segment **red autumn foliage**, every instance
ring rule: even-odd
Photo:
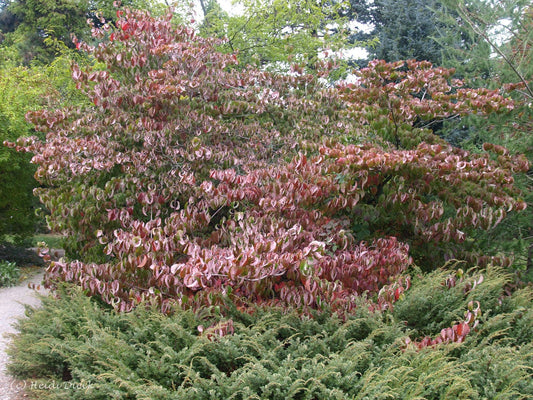
[[[251,67],[235,69],[236,55],[218,53],[216,40],[197,37],[190,28],[172,26],[170,16],[158,20],[142,12],[124,11],[113,30],[109,26],[93,32],[103,41],[96,49],[82,42],[79,47],[93,55],[104,68],[83,70],[74,63],[71,76],[95,106],[76,109],[34,112],[30,117],[37,130],[46,134],[46,140],[21,139],[18,148],[35,153],[33,161],[39,166],[37,176],[44,186],[36,191],[50,211],[49,228],[67,235],[69,259],[51,263],[48,269],[48,283],[58,279],[76,283],[124,312],[145,299],[157,302],[165,312],[173,301],[192,307],[221,303],[225,296],[240,304],[255,303],[350,311],[361,292],[377,293],[397,278],[411,263],[408,244],[430,244],[437,248],[459,245],[472,230],[495,227],[509,211],[525,207],[513,185],[513,174],[528,167],[526,161],[494,146],[487,153],[475,155],[449,146],[425,130],[414,127],[414,118],[444,117],[452,113],[491,112],[512,107],[511,99],[485,89],[461,89],[451,95],[447,83],[453,71],[432,68],[428,63],[374,64],[360,72],[359,86],[326,87],[317,77],[305,74],[275,75]],[[377,131],[374,122],[398,127],[390,137]],[[383,306],[396,300],[407,285],[398,284]],[[419,98],[422,87],[428,94]]]
[[[357,83],[343,85],[339,88],[344,99],[348,102],[352,117],[357,118],[369,125],[374,133],[392,143],[398,148],[414,148],[423,140],[434,142],[439,140],[426,129],[436,121],[467,115],[473,113],[486,114],[514,109],[514,102],[509,98],[505,98],[499,90],[490,90],[486,88],[467,88],[462,80],[452,79],[455,70],[441,67],[433,67],[430,62],[410,60],[387,63],[382,60],[372,60],[368,66],[356,72]],[[421,129],[412,129],[417,126]]]
[[[440,344],[453,342],[456,343],[462,343],[468,334],[477,327],[482,313],[479,301],[471,301],[467,305],[468,309],[465,313],[463,321],[441,330],[440,334],[434,338],[427,336],[418,341],[412,341],[408,336],[405,341],[405,345],[413,345],[420,349],[436,346]],[[463,280],[463,272],[460,268],[457,272],[449,275],[443,285],[449,288],[455,287],[458,282]],[[465,294],[473,290],[485,280],[482,274],[478,279],[467,283],[464,287]]]
[[[434,338],[429,337],[425,337],[418,341],[413,342],[410,338],[406,338],[405,343],[407,345],[414,344],[419,350],[427,347],[432,347],[440,344],[453,342],[456,343],[463,343],[466,337],[477,325],[479,321],[478,319],[481,315],[481,310],[479,302],[470,302],[468,306],[469,308],[465,313],[465,317],[464,321],[441,330],[440,334]]]

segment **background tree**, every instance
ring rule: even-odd
[[[157,10],[162,8],[161,4],[147,0],[126,0],[119,2],[111,0],[81,0],[77,1],[63,0],[4,0],[0,12],[0,30],[4,37],[5,45],[17,46],[24,63],[28,64],[31,60],[47,63],[53,60],[63,45],[73,50],[71,35],[75,35],[84,40],[91,40],[91,28],[88,21],[97,26],[101,26],[105,22],[116,20],[116,8],[114,3],[149,10]]]
[[[366,48],[372,58],[382,59],[389,62],[401,60],[414,59],[421,61],[425,60],[437,65],[442,65],[443,59],[443,47],[438,41],[445,37],[449,45],[456,46],[457,42],[464,39],[450,34],[450,25],[444,20],[438,18],[438,12],[444,9],[442,2],[431,0],[377,0],[373,1],[361,0],[350,0],[350,10],[346,14],[349,19],[368,25],[368,29],[363,30],[355,34],[352,38],[367,40],[373,37],[378,38],[378,43]]]
[[[326,51],[331,55],[337,51],[349,49],[346,40],[349,30],[348,21],[343,15],[343,3],[327,1],[310,2],[302,0],[283,1],[279,0],[243,0],[235,4],[242,7],[242,12],[237,15],[229,15],[222,10],[216,1],[202,1],[205,18],[199,31],[204,35],[228,39],[225,44],[226,51],[237,52],[240,62],[244,65],[255,65],[273,70],[288,71],[291,63],[301,63],[309,72],[320,57],[324,57]]]
[[[533,70],[531,66],[531,8],[530,3],[519,0],[496,1],[489,4],[474,2],[458,2],[456,7],[463,24],[468,26],[471,32],[489,45],[495,59],[497,68],[492,75],[491,79],[497,78],[497,84],[512,82],[520,82],[522,86],[522,94],[533,100],[533,89],[528,81],[533,74]],[[504,70],[508,71],[505,77]],[[510,71],[512,76],[508,75]]]
[[[488,141],[508,147],[511,151],[525,154],[529,160],[533,160],[533,138],[531,134],[533,112],[531,106],[533,95],[531,81],[533,76],[531,44],[533,40],[531,7],[529,2],[518,0],[507,0],[503,1],[451,1],[448,7],[455,7],[458,15],[455,22],[491,50],[490,58],[479,58],[479,54],[471,53],[470,66],[472,72],[480,71],[480,65],[488,67],[486,76],[475,78],[470,74],[465,74],[471,85],[486,84],[494,88],[513,87],[517,89],[514,94],[516,100],[514,109],[509,115],[481,119],[474,114],[455,123],[449,123],[447,137],[463,147],[478,152],[483,143]],[[514,254],[517,265],[524,269],[533,270],[533,216],[531,212],[533,188],[530,171],[528,176],[517,176],[517,184],[525,194],[525,199],[530,206],[524,214],[512,216],[500,226],[477,237],[478,243],[483,244],[486,252],[496,252]]]
[[[18,153],[12,149],[1,146],[0,151],[0,240],[5,240],[7,235],[19,241],[35,233],[39,223],[44,221],[36,216],[36,210],[39,206],[37,200],[33,195],[33,188],[37,186],[34,176],[36,168],[30,162],[28,155]],[[27,136],[34,133],[30,125],[25,119],[26,112],[45,107],[53,107],[58,105],[59,93],[48,76],[36,69],[29,69],[21,67],[1,67],[0,72],[0,138],[2,142],[16,140],[22,136]]]
[[[44,107],[61,107],[67,105],[75,106],[84,102],[70,76],[70,64],[74,60],[84,65],[88,62],[87,58],[63,46],[60,54],[56,54],[54,59],[49,65],[30,66],[22,67],[19,49],[4,42],[0,47],[0,94],[1,98],[0,109],[0,138],[1,142],[13,140],[36,133],[25,119],[25,113]],[[20,244],[35,233],[39,229],[46,229],[43,215],[37,216],[35,212],[43,210],[32,190],[39,185],[34,178],[35,166],[30,163],[30,157],[3,146],[0,150],[1,157],[0,168],[2,179],[0,191],[0,216],[1,226],[0,231],[1,241],[14,239]],[[5,7],[0,15],[6,15]]]

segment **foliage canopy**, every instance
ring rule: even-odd
[[[496,90],[463,88],[463,82],[451,80],[452,71],[433,67],[427,62],[376,63],[361,71],[359,84],[330,87],[296,63],[291,74],[274,74],[251,67],[235,68],[237,56],[216,51],[220,41],[198,37],[187,27],[173,27],[170,14],[160,19],[128,10],[120,12],[115,29],[107,25],[96,31],[102,43],[95,47],[78,41],[77,47],[92,54],[104,68],[96,70],[73,65],[72,78],[91,101],[93,106],[34,112],[31,118],[37,130],[46,134],[46,140],[20,139],[17,147],[34,153],[38,179],[46,186],[37,192],[50,211],[50,229],[67,234],[69,260],[51,263],[47,278],[72,281],[121,310],[128,310],[147,297],[167,311],[173,301],[192,307],[221,303],[226,295],[242,306],[249,301],[274,305],[295,305],[305,309],[322,308],[325,303],[342,313],[353,309],[360,293],[391,289],[393,302],[407,286],[398,276],[411,264],[410,245],[417,262],[430,269],[447,257],[461,257],[465,241],[474,230],[494,228],[509,212],[522,210],[525,206],[513,184],[513,175],[529,168],[526,159],[512,155],[503,147],[486,144],[484,154],[473,154],[449,146],[416,122],[451,114],[503,112],[514,107],[512,99]],[[320,76],[327,76],[332,65],[325,61],[316,66]]]
[[[0,3],[0,35],[0,42],[5,40],[7,44],[16,47],[24,64],[35,63],[49,63],[66,48],[74,49],[71,36],[74,35],[87,41],[91,41],[91,25],[100,26],[105,23],[111,23],[115,20],[116,6],[141,8],[154,11],[160,8],[150,0],[123,0],[119,1],[103,0],[5,0]]]

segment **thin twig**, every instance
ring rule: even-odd
[[[470,16],[469,12],[462,6],[460,4],[458,8],[466,22],[468,23],[474,32],[478,34],[500,55],[518,77],[525,87],[527,93],[524,92],[522,93],[531,99],[533,99],[533,89],[529,85],[527,81],[524,77],[512,62],[501,50],[489,37],[488,35],[477,26]]]

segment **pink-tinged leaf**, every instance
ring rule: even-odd
[[[134,248],[139,248],[142,244],[142,238],[138,236],[134,236],[131,240],[131,242]]]
[[[402,292],[401,288],[397,288],[394,292],[394,297],[396,301],[399,300],[400,297]]]
[[[149,259],[146,255],[144,256],[143,257],[141,261],[137,266],[137,267],[141,269],[145,267],[147,264],[149,260]]]
[[[463,337],[467,335],[470,332],[470,328],[468,324],[466,323],[460,323],[462,324],[458,324],[456,330],[457,334],[459,337]]]

